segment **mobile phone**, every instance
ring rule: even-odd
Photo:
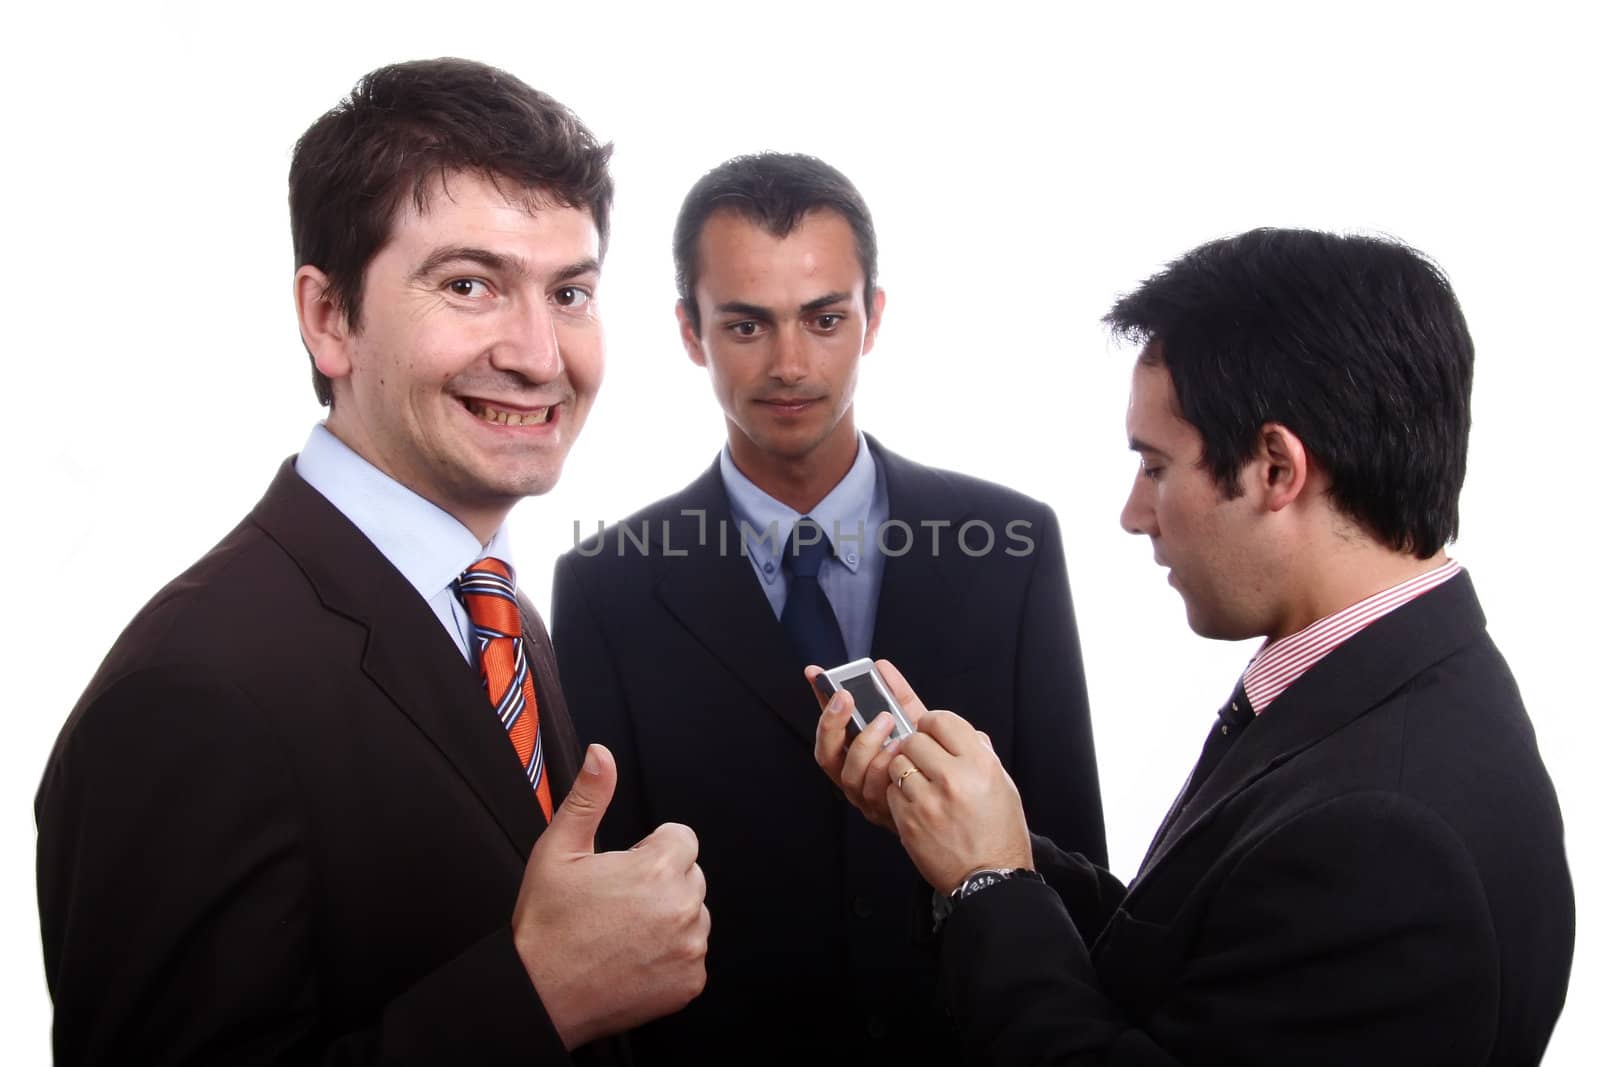
[[[882,712],[888,711],[895,721],[888,742],[910,736],[914,728],[870,658],[863,658],[825,670],[814,679],[814,686],[825,696],[830,697],[841,688],[849,691],[854,699],[852,722],[856,732],[863,730]]]

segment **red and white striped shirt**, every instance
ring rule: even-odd
[[[1451,560],[1439,567],[1375,594],[1332,615],[1325,617],[1296,633],[1262,647],[1251,660],[1243,675],[1242,684],[1252,710],[1258,715],[1291,685],[1338,646],[1378,619],[1456,576],[1462,569],[1458,562]]]

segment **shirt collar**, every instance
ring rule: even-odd
[[[503,525],[486,546],[479,544],[475,535],[454,517],[379,470],[319,423],[314,427],[296,462],[296,472],[349,519],[426,600],[432,600],[476,560],[490,555],[511,564],[509,537]]]
[[[733,519],[740,528],[746,551],[765,569],[765,564],[781,565],[781,555],[794,526],[802,514],[768,494],[747,477],[734,463],[729,446],[725,444],[719,458],[720,471],[729,499]],[[865,530],[878,481],[877,465],[862,435],[858,430],[856,459],[839,483],[807,514],[823,528],[831,547],[837,552],[840,532],[853,535]],[[853,552],[835,559],[853,573],[861,564],[860,554]]]
[[[1379,619],[1453,578],[1462,571],[1460,562],[1448,559],[1443,564],[1372,595],[1339,611],[1318,620],[1294,634],[1264,644],[1251,659],[1240,680],[1252,711],[1259,715],[1288,688],[1336,648]]]

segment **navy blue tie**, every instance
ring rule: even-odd
[[[831,546],[821,526],[807,516],[797,523],[783,552],[783,565],[787,578],[787,594],[781,620],[802,663],[815,664],[826,668],[839,665],[846,661],[846,650],[837,618],[818,580],[818,573],[824,559],[831,555]]]

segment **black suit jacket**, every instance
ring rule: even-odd
[[[55,1006],[54,1048],[59,1063],[565,1063],[567,1056],[513,947],[509,923],[528,853],[545,822],[478,679],[420,596],[347,519],[296,474],[287,462],[256,509],[210,553],[156,596],[125,630],[66,723],[45,771],[37,799],[39,895],[46,971]],[[572,781],[578,753],[543,627],[525,604],[549,773],[557,802]]]
[[[755,1047],[782,1058],[947,1061],[953,1049],[932,1006],[928,892],[892,835],[868,824],[843,801],[812,759],[818,706],[741,545],[716,464],[690,486],[630,518],[560,558],[554,582],[554,627],[560,668],[581,736],[613,748],[620,767],[619,789],[600,832],[608,847],[627,847],[661,821],[684,822],[698,833],[712,921],[706,992],[685,1011],[635,1033],[631,1044],[639,1061],[674,1061],[690,1055],[748,1057]],[[1103,861],[1104,833],[1084,684],[1057,523],[1048,507],[1002,487],[908,462],[869,440],[887,486],[891,517],[912,528],[910,552],[902,528],[890,532],[871,651],[899,666],[931,707],[955,708],[988,732],[1020,788],[1031,822]],[[964,522],[989,524],[996,542],[987,555],[968,555],[955,539]],[[986,539],[978,526],[968,531],[967,548],[977,552]]]
[[[1142,871],[1127,890],[1083,860],[1036,842],[1036,856],[1056,887],[1008,881],[962,903],[948,921],[940,958],[941,998],[957,1019],[968,1056],[976,1062],[1147,1065],[1204,1064],[1526,1065],[1538,1062],[1563,1003],[1573,947],[1573,897],[1558,806],[1513,678],[1489,637],[1469,579],[1462,574],[1371,625],[1318,663],[1253,722],[1153,845]]]

